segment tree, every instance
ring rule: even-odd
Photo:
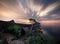
[[[12,25],[8,27],[8,31],[11,33],[12,33],[18,37],[22,36],[21,35],[22,28],[18,25]]]
[[[47,40],[43,39],[43,36],[42,38],[39,34],[38,36],[30,36],[29,40],[29,44],[47,44]]]

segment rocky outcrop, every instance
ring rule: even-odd
[[[29,24],[29,25],[28,24],[19,24],[19,23],[15,23],[13,20],[12,21],[0,21],[0,43],[3,43],[3,44],[41,44],[42,43],[42,44],[52,44],[52,42],[51,41],[49,41],[46,39],[48,35],[47,36],[45,34],[47,34],[47,33],[44,33],[38,29],[35,29],[35,30],[33,29],[33,30],[30,30],[31,29],[32,24]],[[20,35],[18,35],[22,33],[21,38]],[[17,38],[17,35],[19,36],[19,38]],[[8,26],[10,30],[8,30]],[[12,32],[14,32],[14,34],[12,34]],[[16,25],[19,25],[16,27]],[[34,28],[37,26],[34,26]],[[13,30],[13,31],[10,31],[10,30]],[[14,35],[16,33],[16,35]],[[4,41],[5,43],[3,43]],[[20,27],[22,27],[20,28]],[[40,29],[42,29],[40,28]],[[22,31],[20,32],[20,31]],[[38,41],[40,41],[38,42]],[[10,27],[9,26],[10,26]],[[7,31],[7,32],[6,32]],[[11,32],[11,33],[10,33]],[[48,38],[49,39],[49,38]],[[49,43],[48,43],[49,42]]]

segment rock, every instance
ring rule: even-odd
[[[24,44],[24,42],[20,40],[15,40],[13,41],[12,41],[8,44]]]

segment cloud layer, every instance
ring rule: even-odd
[[[39,21],[41,20],[54,19],[60,19],[59,17],[60,15],[60,10],[59,12],[60,7],[59,9],[60,5],[59,3],[60,1],[58,0],[52,0],[54,1],[50,0],[48,1],[46,0],[0,0],[0,20],[9,20],[14,19],[16,21],[20,19],[26,19],[24,20],[31,18],[33,18]],[[58,9],[57,10],[57,8],[58,8]],[[57,11],[58,11],[58,12],[57,13]],[[56,13],[56,14],[55,15],[55,13]]]

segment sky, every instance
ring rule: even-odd
[[[60,20],[60,0],[0,0],[0,20],[5,20],[6,21],[11,20],[15,20],[15,22],[25,21],[31,18],[38,20],[36,21],[40,21],[43,20],[41,21],[48,20]]]
[[[40,22],[42,25],[41,26],[46,28],[43,29],[47,30],[49,30],[47,31],[51,33],[51,34],[56,33],[54,34],[55,36],[54,37],[58,35],[57,39],[58,38],[60,41],[59,37],[60,39],[60,34],[57,33],[60,33],[60,0],[0,0],[0,20],[8,21],[13,20],[17,23],[22,23],[29,24],[29,20],[27,20],[31,18],[36,19],[36,21]],[[52,33],[52,32],[53,32],[54,33]]]

